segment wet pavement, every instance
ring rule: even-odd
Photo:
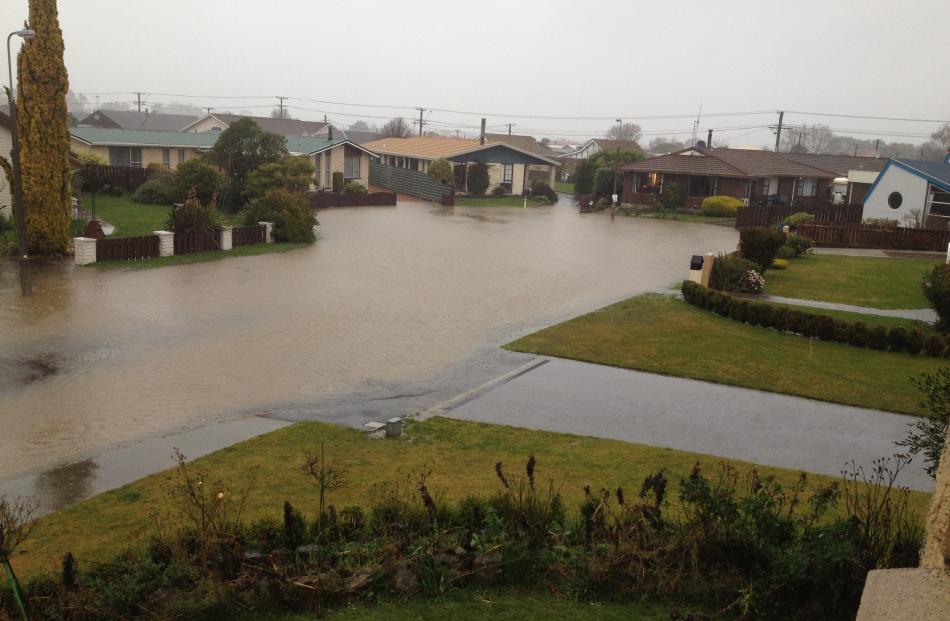
[[[56,473],[61,463],[81,463],[110,449],[177,430],[263,412],[282,420],[321,419],[360,427],[364,421],[421,410],[523,364],[525,357],[498,350],[500,345],[532,331],[642,292],[666,289],[684,277],[688,255],[735,248],[736,231],[706,225],[577,213],[576,205],[563,204],[536,208],[440,208],[418,203],[401,203],[395,208],[334,209],[320,212],[320,240],[316,245],[292,252],[141,271],[76,268],[69,265],[38,266],[34,273],[34,297],[22,300],[13,264],[0,263],[0,463],[0,481],[28,474]],[[103,468],[91,468],[78,479],[105,482]]]
[[[937,321],[937,315],[935,311],[929,308],[917,309],[883,309],[820,301],[792,298],[770,295],[761,295],[754,298],[777,303],[809,307],[818,309],[835,310],[863,314],[893,317],[903,318],[933,323]]]
[[[894,441],[904,438],[912,417],[694,380],[665,376],[561,359],[549,359],[548,362],[444,414],[454,418],[622,440],[837,476],[852,462],[869,470],[874,460],[897,453]],[[931,491],[933,482],[918,459],[903,471],[899,482],[913,489]]]

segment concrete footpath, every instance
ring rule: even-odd
[[[861,314],[902,318],[932,323],[936,322],[938,318],[936,312],[930,308],[914,309],[882,309],[829,302],[785,297],[765,294],[760,296],[749,296],[749,299],[757,299],[769,302],[806,307],[816,309],[835,310]]]
[[[547,362],[442,414],[454,418],[628,441],[837,476],[853,461],[869,472],[875,460],[898,452],[894,442],[904,437],[913,417],[694,380],[671,377],[561,359],[551,359]],[[930,491],[934,485],[918,459],[903,471],[898,483],[919,490]]]

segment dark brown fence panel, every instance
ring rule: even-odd
[[[210,233],[201,232],[186,234],[180,234],[176,232],[174,236],[174,255],[186,254],[204,251],[219,250],[221,246],[220,239],[220,232]]]
[[[159,237],[155,235],[148,236],[99,239],[96,244],[96,261],[114,260],[129,261],[148,259],[159,256]]]
[[[767,227],[776,225],[795,213],[804,212],[814,215],[816,223],[840,224],[860,224],[863,216],[863,204],[850,204],[848,205],[787,206],[774,205],[770,206],[758,206],[740,207],[737,211],[735,228],[752,227]]]
[[[107,185],[120,187],[128,191],[133,192],[149,178],[155,171],[145,168],[90,164],[81,167],[81,176],[87,187],[85,189],[89,191],[97,191]]]
[[[347,194],[331,192],[309,192],[308,196],[311,207],[315,209],[338,207],[369,206],[395,206],[397,197],[396,192],[374,192],[362,194],[353,193]]]
[[[237,247],[256,244],[265,242],[266,228],[264,225],[250,225],[252,226],[234,227],[232,230],[232,247]]]
[[[874,226],[814,224],[805,224],[798,227],[798,233],[815,241],[817,247],[852,248],[868,248],[898,250],[945,251],[950,243],[950,231],[941,231],[921,229],[891,228],[883,228]]]

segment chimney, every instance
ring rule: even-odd
[[[333,129],[332,125],[328,125],[328,141],[332,141],[333,139]]]
[[[483,145],[485,144],[485,139],[486,119],[482,117],[481,122],[481,128],[479,140],[480,144]]]
[[[708,131],[706,144],[707,148],[712,148],[712,141],[713,131],[714,130],[710,129]]]
[[[875,140],[875,158],[880,158],[880,139]]]

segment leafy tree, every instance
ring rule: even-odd
[[[172,176],[167,188],[168,198],[175,202],[183,202],[192,190],[196,193],[196,198],[201,202],[207,204],[211,202],[213,196],[220,193],[223,183],[221,176],[215,168],[203,158],[192,158],[178,165],[176,172]]]
[[[615,173],[613,169],[608,167],[600,167],[596,169],[594,177],[594,193],[599,197],[610,197],[613,192],[613,186]]]
[[[922,420],[910,424],[906,438],[896,444],[907,448],[909,452],[915,455],[923,453],[927,472],[931,477],[935,477],[940,458],[943,451],[950,421],[950,368],[944,366],[933,375],[926,373],[912,380],[926,397],[926,402],[922,404],[931,412]]]
[[[274,223],[273,233],[275,240],[282,242],[301,243],[313,243],[315,239],[314,228],[318,223],[308,201],[302,194],[291,192],[283,188],[277,188],[269,191],[260,198],[252,200],[244,212],[244,222],[249,225],[264,221]]]
[[[80,148],[75,150],[74,153],[77,159],[83,166],[90,165],[107,165],[108,163],[104,156],[90,149],[84,149]]]
[[[686,148],[686,144],[680,141],[673,139],[669,139],[661,137],[656,137],[649,142],[649,150],[654,153],[666,154]]]
[[[641,127],[637,124],[633,123],[623,123],[618,125],[612,125],[605,134],[605,138],[615,140],[635,142],[640,138],[642,131]]]
[[[597,168],[596,164],[590,159],[585,159],[577,164],[574,177],[575,191],[578,195],[591,194],[594,187],[594,178]]]
[[[24,41],[17,60],[18,77],[17,126],[20,139],[21,176],[27,217],[27,234],[30,252],[42,255],[62,254],[68,250],[71,224],[71,178],[68,158],[70,141],[66,100],[68,80],[63,58],[64,45],[55,0],[29,0],[28,27],[36,32],[35,38]]]
[[[452,163],[443,157],[435,160],[429,165],[428,176],[450,187],[454,187],[454,171]]]
[[[305,192],[309,187],[315,170],[310,158],[303,156],[288,156],[278,161],[263,164],[249,175],[246,190],[247,195],[253,197],[262,197],[268,190],[280,187],[293,192]]]
[[[467,176],[467,188],[470,193],[477,195],[483,195],[486,191],[490,183],[488,167],[485,163],[479,162],[468,165]]]
[[[365,132],[370,132],[371,130],[369,126],[363,120],[358,120],[348,126],[348,130],[354,131]]]
[[[227,186],[223,203],[229,210],[236,210],[242,203],[245,197],[245,188],[248,178],[253,171],[263,164],[277,161],[289,155],[285,136],[263,131],[252,119],[241,118],[224,130],[208,154],[209,161],[219,166],[226,172]]]
[[[179,234],[190,234],[199,233],[212,234],[220,229],[222,225],[222,219],[216,205],[216,201],[214,197],[206,203],[199,201],[193,188],[180,206],[172,206],[169,212],[169,217],[166,225],[169,230]]]
[[[383,137],[405,138],[411,135],[412,131],[410,124],[404,119],[400,117],[396,117],[389,120],[380,128],[380,132]]]

